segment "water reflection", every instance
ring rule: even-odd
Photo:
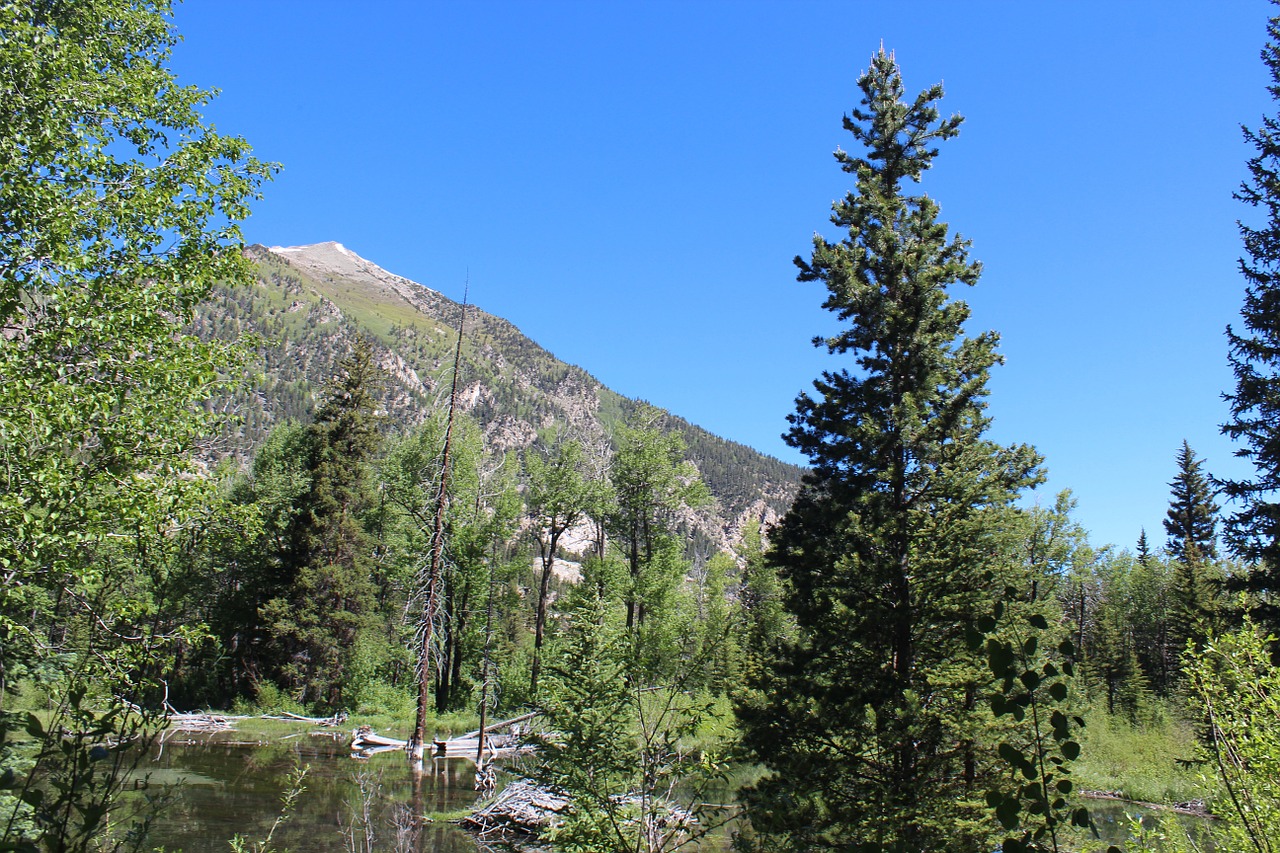
[[[473,764],[460,759],[427,761],[421,774],[413,773],[403,754],[379,755],[365,762],[349,758],[345,744],[329,738],[304,737],[264,746],[222,744],[166,745],[143,762],[134,799],[162,796],[167,800],[150,840],[151,845],[194,853],[228,853],[230,839],[238,835],[253,842],[267,838],[281,813],[281,799],[289,787],[289,777],[300,766],[308,769],[291,815],[273,830],[272,847],[299,853],[340,850],[391,850],[424,853],[475,853],[479,848],[467,834],[444,822],[422,823],[417,816],[461,810],[475,801]]]
[[[149,798],[168,797],[149,846],[192,853],[229,853],[229,840],[238,835],[253,843],[265,839],[280,815],[281,798],[289,786],[289,777],[299,766],[308,768],[296,807],[289,819],[274,830],[272,847],[297,853],[343,850],[412,851],[416,853],[475,853],[482,849],[469,835],[443,820],[423,823],[418,816],[459,811],[475,802],[474,765],[465,759],[428,759],[421,774],[414,773],[402,752],[379,754],[363,762],[351,759],[344,740],[306,735],[268,745],[237,745],[224,743],[166,744],[143,763],[137,789],[130,793],[136,807]],[[1107,844],[1132,842],[1132,818],[1152,821],[1155,815],[1133,804],[1087,802],[1101,831],[1102,839],[1080,838],[1075,842],[1080,851],[1102,850]],[[702,850],[725,850],[729,845],[724,829],[696,845]],[[1181,817],[1180,822],[1205,843],[1209,823]],[[734,789],[746,777],[736,777],[711,799],[731,803]]]

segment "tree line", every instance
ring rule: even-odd
[[[1088,701],[1138,723],[1159,700],[1190,700],[1204,753],[1231,792],[1229,842],[1261,851],[1280,811],[1266,792],[1278,754],[1274,714],[1279,442],[1277,313],[1280,117],[1245,133],[1257,152],[1239,197],[1267,215],[1264,227],[1242,226],[1246,291],[1241,330],[1227,330],[1236,383],[1225,429],[1257,472],[1244,480],[1215,481],[1185,442],[1176,455],[1162,550],[1141,531],[1134,552],[1092,548],[1065,492],[1044,508],[1020,500],[1044,478],[1033,446],[991,440],[987,380],[1001,360],[996,332],[969,333],[970,310],[957,291],[979,284],[981,267],[918,185],[964,120],[939,114],[940,85],[908,97],[894,56],[880,49],[858,81],[859,105],[843,120],[856,145],[835,157],[854,185],[832,208],[839,239],[815,236],[810,256],[796,259],[799,281],[821,285],[841,329],[816,342],[839,361],[798,398],[787,440],[811,461],[800,494],[775,527],[750,526],[735,554],[693,549],[680,519],[710,499],[683,441],[654,407],[631,410],[609,442],[550,429],[522,454],[486,449],[474,420],[441,411],[398,433],[385,422],[382,375],[370,341],[354,336],[310,414],[272,427],[245,468],[205,469],[206,444],[225,427],[207,401],[234,388],[255,353],[195,332],[196,310],[218,284],[232,294],[254,280],[237,225],[275,168],[201,123],[209,92],[178,86],[166,64],[176,38],[168,2],[83,1],[0,6],[0,337],[0,817],[4,849],[88,850],[136,839],[106,821],[128,762],[174,704],[251,704],[323,710],[404,710],[425,683],[435,712],[535,707],[549,723],[528,775],[573,800],[554,840],[566,850],[666,850],[679,843],[732,759],[760,770],[741,790],[743,850],[1061,850],[1093,823],[1071,776]],[[1280,93],[1280,19],[1272,19],[1264,58]]]

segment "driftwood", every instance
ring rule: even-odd
[[[1219,816],[1211,812],[1203,800],[1195,800],[1170,804],[1152,803],[1130,799],[1115,791],[1106,791],[1086,790],[1081,793],[1085,798],[1118,801],[1155,811],[1168,811],[1177,814],[1209,820],[1218,820]]]
[[[540,787],[528,780],[511,781],[495,798],[460,821],[463,827],[479,835],[482,839],[517,834],[534,835],[551,826],[570,805],[569,799]]]
[[[519,779],[511,783],[494,798],[482,804],[469,815],[459,821],[460,825],[473,833],[481,840],[535,838],[542,832],[553,826],[572,805],[570,797],[555,793],[527,779]],[[688,809],[661,797],[649,800],[652,811],[649,817],[663,831],[687,838],[697,831],[698,820]],[[634,794],[611,797],[613,804],[619,808],[638,804],[641,798]],[[627,821],[635,821],[632,815]]]
[[[534,711],[510,719],[497,722],[485,726],[483,730],[486,734],[508,726],[513,726],[537,716],[539,712]],[[479,729],[460,735],[458,739],[477,739],[482,731]]]
[[[264,715],[263,719],[271,719],[306,722],[315,725],[330,727],[336,727],[345,723],[348,718],[348,713],[340,711],[329,717],[310,717],[286,711],[274,716]]]
[[[352,732],[351,751],[363,757],[385,751],[408,748],[408,741],[380,735],[364,724]],[[467,758],[474,761],[479,749],[478,733],[471,733],[447,740],[434,740],[433,753],[435,757],[450,758]],[[488,737],[484,748],[490,758],[516,754],[525,748],[518,739],[513,735]]]
[[[193,733],[211,733],[234,730],[235,721],[246,717],[231,717],[202,713],[188,713],[186,714],[171,714],[168,718],[168,728],[174,731]]]

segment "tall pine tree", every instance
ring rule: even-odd
[[[279,676],[297,700],[318,707],[340,710],[350,698],[355,641],[373,611],[371,550],[361,519],[372,501],[367,468],[379,445],[377,400],[384,374],[374,360],[372,345],[358,337],[350,354],[339,363],[312,424],[307,427],[304,454],[310,489],[297,499],[297,511],[289,530],[286,564],[290,567],[293,582],[285,594],[266,603],[260,611],[281,657]]]
[[[1198,460],[1185,439],[1177,456],[1178,472],[1170,485],[1171,499],[1164,525],[1168,538],[1167,550],[1172,558],[1185,563],[1211,561],[1217,558],[1216,535],[1218,505],[1214,501],[1208,480],[1201,470],[1203,460]]]
[[[1217,556],[1216,544],[1217,506],[1213,499],[1207,479],[1201,471],[1202,464],[1185,440],[1177,456],[1178,472],[1171,483],[1171,501],[1164,524],[1168,537],[1167,550],[1173,561],[1172,608],[1170,634],[1174,653],[1181,652],[1189,639],[1199,644],[1204,638],[1215,609],[1216,591],[1210,573],[1211,563]]]
[[[787,440],[809,457],[812,467],[797,501],[774,533],[770,557],[787,585],[785,604],[796,621],[796,640],[783,643],[738,710],[745,743],[769,772],[747,795],[749,814],[770,849],[923,850],[984,849],[992,834],[979,800],[991,753],[981,745],[979,698],[984,669],[965,646],[965,627],[992,603],[987,573],[996,568],[993,526],[1022,488],[1037,480],[1039,459],[1030,447],[1003,448],[984,438],[988,370],[999,361],[994,332],[966,338],[967,304],[948,295],[949,287],[976,284],[981,265],[968,259],[968,242],[949,235],[932,198],[905,192],[932,164],[938,142],[956,136],[962,118],[938,119],[939,85],[906,102],[897,62],[881,49],[859,80],[862,102],[843,123],[865,153],[835,152],[839,164],[856,179],[856,190],[834,204],[832,222],[847,233],[837,244],[815,235],[811,261],[797,260],[800,281],[821,281],[829,291],[824,305],[849,326],[817,344],[838,355],[852,355],[855,368],[826,372],[815,383],[816,395],[801,394]]]
[[[1235,393],[1225,395],[1232,415],[1221,431],[1241,445],[1235,455],[1252,463],[1256,471],[1252,477],[1220,482],[1223,494],[1240,508],[1225,523],[1227,541],[1236,554],[1255,566],[1246,581],[1249,588],[1260,596],[1256,616],[1270,630],[1280,632],[1280,501],[1276,498],[1280,485],[1280,114],[1265,116],[1257,129],[1243,128],[1244,136],[1257,152],[1247,162],[1250,177],[1236,194],[1236,198],[1265,213],[1265,221],[1256,227],[1240,222],[1245,254],[1238,263],[1246,282],[1241,331],[1228,326],[1229,360],[1237,380]],[[1273,100],[1280,100],[1280,16],[1268,20],[1268,41],[1261,55],[1272,79],[1268,88]]]

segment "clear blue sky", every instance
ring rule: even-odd
[[[717,433],[787,460],[803,461],[780,440],[796,394],[835,361],[808,341],[834,327],[821,309],[822,287],[795,283],[792,257],[807,253],[814,230],[834,237],[829,204],[851,187],[830,152],[854,144],[840,117],[856,104],[856,78],[880,43],[895,52],[911,92],[942,80],[945,110],[967,117],[960,137],[946,144],[924,186],[986,267],[978,287],[967,292],[974,330],[997,329],[1007,361],[991,382],[996,439],[1037,445],[1051,476],[1039,500],[1070,487],[1094,542],[1132,546],[1141,526],[1160,544],[1176,450],[1185,438],[1216,474],[1241,472],[1218,428],[1227,415],[1220,394],[1232,385],[1222,333],[1241,305],[1236,219],[1250,214],[1231,198],[1249,153],[1238,128],[1272,109],[1259,56],[1272,6],[1264,2],[687,2],[258,2],[191,0],[178,8],[174,67],[183,81],[223,90],[206,114],[223,131],[245,135],[261,156],[285,167],[245,227],[249,241],[285,245],[335,240],[386,268],[459,299],[469,271],[473,301],[625,395],[645,398]]]

